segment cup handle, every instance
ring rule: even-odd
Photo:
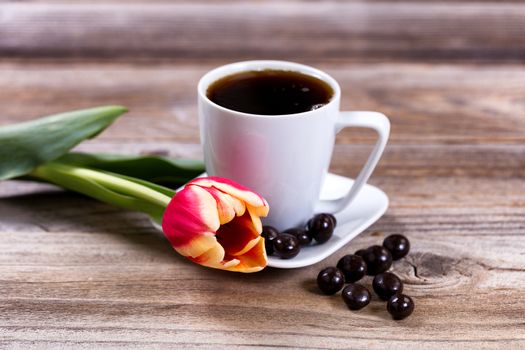
[[[378,134],[378,139],[364,166],[357,177],[354,183],[348,192],[344,197],[332,200],[320,200],[315,211],[333,213],[337,212],[346,207],[349,203],[353,201],[361,189],[366,183],[377,164],[383,152],[389,137],[390,129],[390,123],[387,117],[383,114],[377,112],[365,111],[346,111],[340,113],[339,117],[335,125],[335,134],[344,128],[349,127],[373,128]]]

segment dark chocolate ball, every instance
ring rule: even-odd
[[[389,272],[385,272],[379,274],[374,277],[373,282],[373,288],[375,292],[381,299],[386,301],[390,299],[394,295],[403,292],[403,284],[399,278],[394,274]]]
[[[345,282],[348,283],[356,282],[366,275],[367,267],[365,262],[362,257],[357,255],[350,254],[344,256],[339,260],[337,264],[337,268],[341,270],[345,277]]]
[[[344,276],[340,270],[334,267],[327,267],[319,272],[317,279],[317,283],[319,288],[324,294],[331,295],[337,292],[343,287],[344,283]]]
[[[366,249],[363,255],[363,259],[367,265],[367,275],[376,275],[383,272],[387,271],[391,267],[392,263],[392,258],[391,254],[384,246],[375,245]]]
[[[354,254],[354,255],[361,256],[361,257],[365,254],[366,250],[367,249],[361,249],[357,250]]]
[[[335,226],[335,224],[330,214],[321,213],[316,215],[308,221],[307,226],[308,231],[311,235],[317,242],[322,244],[329,240],[332,236]]]
[[[371,297],[370,292],[363,285],[356,283],[351,283],[344,288],[342,292],[342,296],[343,300],[348,307],[352,310],[357,310],[361,309],[370,303]]]
[[[404,294],[396,294],[389,299],[387,305],[387,311],[392,315],[393,319],[398,320],[403,319],[409,316],[413,311],[415,306],[412,298]]]
[[[299,253],[300,249],[300,245],[298,240],[295,236],[284,233],[280,233],[273,241],[273,245],[274,253],[280,257],[284,259],[289,259],[295,257]]]
[[[334,227],[337,226],[337,220],[335,216],[333,214],[329,213],[325,213],[326,215],[332,219],[334,226]]]
[[[263,229],[261,235],[264,239],[265,248],[267,255],[272,255],[274,252],[273,244],[273,240],[277,237],[279,233],[277,229],[271,226],[263,226]]]
[[[404,236],[399,234],[394,234],[387,236],[383,242],[383,246],[390,251],[392,256],[393,260],[398,260],[407,255],[410,249],[410,243],[408,239]]]
[[[290,234],[295,236],[298,240],[301,246],[305,246],[310,244],[312,241],[312,237],[310,233],[307,230],[299,228],[291,228],[284,231],[282,232],[285,233]]]

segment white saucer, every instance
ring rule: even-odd
[[[337,221],[337,226],[331,239],[323,244],[313,244],[307,247],[303,247],[298,255],[291,259],[282,259],[272,256],[268,256],[268,266],[278,268],[286,268],[284,269],[297,268],[312,265],[326,258],[335,252],[375,222],[385,213],[389,203],[387,195],[380,189],[371,185],[366,184],[361,190],[352,203],[339,212],[335,214]],[[321,200],[336,199],[347,193],[354,181],[353,179],[329,173],[326,178],[325,182],[321,191]],[[162,231],[161,225],[151,220],[154,227]]]
[[[335,214],[337,221],[337,226],[331,239],[323,244],[313,244],[307,247],[303,247],[298,255],[291,259],[282,259],[272,256],[268,256],[268,266],[279,268],[297,268],[312,265],[326,258],[338,250],[380,218],[385,213],[389,203],[387,195],[380,189],[371,185],[366,184],[359,193],[352,203],[339,212]],[[329,173],[326,178],[325,182],[321,191],[321,200],[340,198],[346,193],[355,181],[349,178]]]

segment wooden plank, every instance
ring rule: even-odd
[[[293,271],[269,269],[254,275],[240,275],[204,269],[189,263],[175,254],[161,234],[154,230],[143,215],[125,212],[80,196],[52,190],[48,186],[11,182],[0,183],[0,277],[0,341],[12,348],[87,348],[91,347],[126,348],[198,348],[227,347],[241,349],[253,347],[294,347],[323,349],[347,347],[381,349],[387,343],[393,350],[416,346],[423,349],[464,348],[486,349],[497,347],[519,349],[525,346],[525,325],[521,317],[525,312],[525,281],[522,277],[525,270],[525,191],[522,172],[509,170],[524,158],[519,156],[506,164],[504,160],[523,153],[523,146],[452,146],[417,147],[398,145],[386,157],[385,169],[374,176],[373,183],[382,187],[391,197],[391,208],[372,228],[351,242],[336,255],[314,266]],[[369,307],[360,312],[348,312],[338,295],[328,297],[317,294],[314,279],[319,269],[334,263],[346,252],[381,242],[383,235],[373,234],[374,230],[405,233],[411,240],[413,248],[408,258],[395,264],[394,270],[405,280],[405,290],[416,299],[417,308],[412,317],[400,322],[390,320],[381,301],[374,299]],[[427,160],[452,169],[454,162],[457,173],[428,174]],[[336,158],[336,166],[351,171],[353,165],[343,161],[340,153]],[[502,178],[496,171],[484,173],[490,167],[500,167],[507,176]],[[338,153],[350,152],[350,146],[339,146]],[[92,146],[104,148],[104,142]],[[364,285],[371,286],[368,277]]]
[[[389,59],[438,60],[442,59],[521,60],[525,57],[525,5],[520,3],[482,2],[453,3],[381,2],[238,2],[228,3],[196,1],[191,3],[132,3],[127,5],[86,2],[72,4],[56,3],[9,3],[0,5],[0,57],[61,57],[147,59],[272,58],[298,59],[302,57],[325,59]]]
[[[523,144],[525,140],[525,119],[523,99],[525,92],[525,71],[522,65],[496,65],[377,63],[373,64],[351,63],[333,63],[306,61],[324,70],[339,80],[343,90],[342,109],[380,110],[390,117],[392,124],[391,144],[483,144]],[[198,80],[206,71],[227,62],[166,64],[88,63],[15,63],[3,61],[0,65],[0,104],[2,108],[0,124],[12,123],[66,110],[106,104],[124,104],[132,110],[100,137],[101,141],[132,144],[138,139],[147,140],[160,146],[173,142],[192,144],[198,143],[196,100],[196,87]],[[344,144],[371,142],[374,137],[372,132],[344,130],[338,137],[338,142]]]

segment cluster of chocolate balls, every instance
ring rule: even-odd
[[[275,228],[271,226],[264,226],[261,235],[265,240],[265,247],[267,255],[276,255],[283,259],[291,259],[299,254],[301,247],[310,245],[315,240],[318,244],[322,244],[328,241],[332,236],[337,222],[335,217],[331,214],[326,213],[322,213],[314,216],[308,221],[306,227],[301,227],[291,228],[280,232]]]
[[[403,294],[403,283],[395,274],[387,271],[392,265],[392,260],[398,260],[407,255],[410,249],[410,243],[406,237],[395,233],[385,238],[382,246],[374,245],[366,249],[359,250],[352,254],[343,256],[338,262],[336,267],[328,267],[320,271],[317,277],[317,283],[320,289],[324,294],[333,295],[343,288],[345,282],[349,283],[342,291],[342,299],[351,310],[357,310],[361,309],[370,303],[371,295],[368,289],[360,283],[355,283],[367,275],[375,276],[372,283],[373,289],[380,299],[387,301],[387,310],[395,320],[402,319],[410,315],[414,309],[414,303],[411,297]]]

